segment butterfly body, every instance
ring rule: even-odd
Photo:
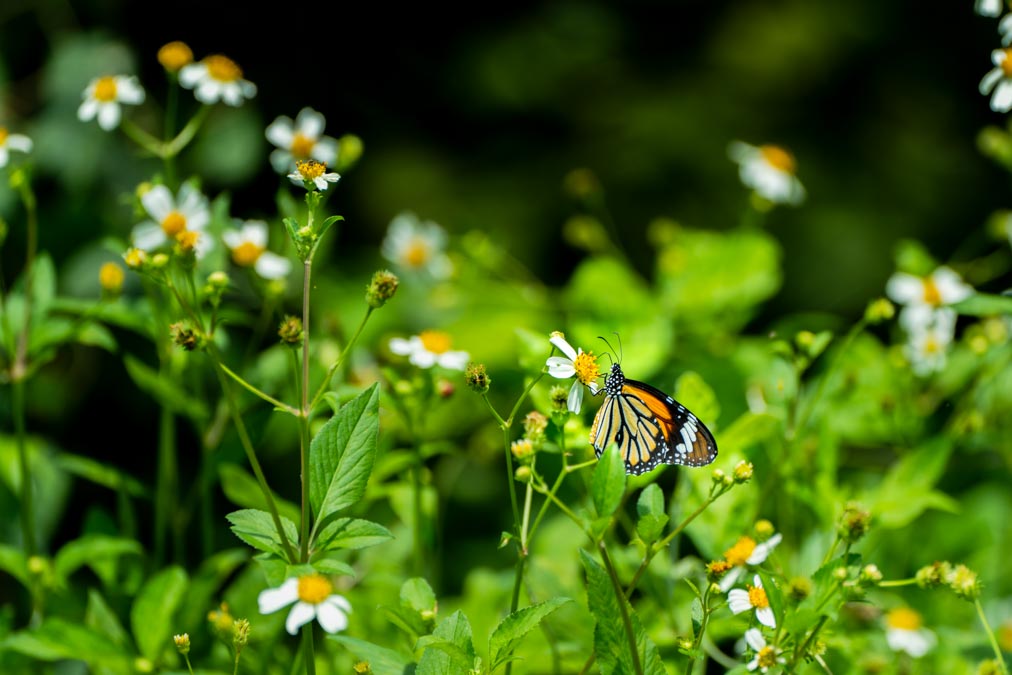
[[[604,389],[605,399],[594,420],[590,434],[590,441],[599,457],[610,443],[616,443],[625,462],[627,473],[639,475],[653,469],[660,464],[702,466],[711,463],[717,455],[716,443],[711,433],[694,414],[670,396],[648,384],[626,378],[618,363],[614,363],[606,379]]]

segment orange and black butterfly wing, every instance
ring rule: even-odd
[[[671,397],[651,386],[634,380],[625,380],[617,394],[607,396],[595,419],[589,438],[599,457],[610,442],[616,443],[625,462],[627,473],[640,475],[663,463],[699,466],[711,463],[717,454],[716,444],[711,433],[694,415]]]
[[[633,394],[637,394],[655,416],[664,434],[670,457],[665,463],[690,466],[703,466],[712,463],[717,455],[717,447],[714,437],[707,427],[690,411],[672,397],[646,383],[633,380],[626,380],[623,387],[623,395],[628,390]]]

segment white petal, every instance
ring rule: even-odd
[[[174,200],[172,195],[168,188],[164,185],[159,184],[152,187],[141,196],[141,202],[148,214],[159,223],[174,210],[175,206]]]
[[[298,579],[293,577],[286,580],[279,588],[267,589],[261,592],[258,597],[258,603],[260,614],[267,614],[272,613],[294,602],[298,599]]]
[[[901,272],[897,272],[891,276],[887,282],[885,291],[887,296],[895,302],[902,304],[907,304],[919,302],[923,300],[924,292],[924,284],[922,279],[913,275]]]
[[[195,255],[198,260],[201,259],[214,248],[214,239],[208,232],[200,232],[194,247]]]
[[[242,227],[242,238],[260,248],[266,248],[268,241],[268,227],[266,221],[256,220],[249,220],[244,223]]]
[[[236,248],[244,242],[242,235],[239,230],[231,229],[223,232],[221,236],[226,246],[232,249]]]
[[[553,356],[547,359],[546,364],[550,375],[558,379],[568,379],[574,376],[576,372],[573,361],[565,357]]]
[[[94,98],[89,98],[82,102],[78,109],[78,117],[80,121],[87,122],[94,118],[98,111],[99,107],[99,103]]]
[[[287,150],[275,149],[270,153],[270,163],[275,172],[285,174],[291,171],[295,165],[295,160],[291,153]]]
[[[997,83],[1003,77],[1003,68],[997,67],[989,71],[982,79],[979,85],[979,89],[980,93],[985,95],[989,93]]]
[[[221,88],[217,82],[211,79],[207,79],[200,82],[194,92],[195,98],[203,103],[210,105],[215,103],[221,98]]]
[[[255,97],[257,90],[256,85],[251,82],[244,80],[240,80],[239,85],[243,96],[248,99]]]
[[[553,334],[550,338],[550,343],[561,351],[572,361],[576,359],[578,355],[577,351],[572,347],[561,333],[557,334]]]
[[[389,348],[392,353],[399,355],[411,355],[421,344],[417,336],[414,336],[408,340],[401,338],[391,338],[389,342]]]
[[[286,621],[286,630],[292,635],[296,635],[301,627],[316,617],[316,606],[300,601],[293,606]]]
[[[766,541],[757,545],[749,557],[746,562],[751,565],[755,565],[760,564],[765,561],[771,551],[779,544],[782,539],[782,535],[778,533],[771,537]]]
[[[929,306],[921,304],[906,306],[900,313],[899,318],[900,325],[908,332],[912,334],[920,333],[928,329],[935,321],[935,311]]]
[[[465,370],[470,357],[469,353],[465,351],[450,351],[442,354],[438,355],[437,362],[443,368],[455,370]]]
[[[728,156],[734,161],[740,163],[756,156],[758,148],[740,141],[734,141],[728,145]]]
[[[154,249],[166,243],[168,239],[159,225],[151,221],[146,221],[134,227],[132,234],[133,245],[138,248],[147,251]]]
[[[235,107],[240,106],[243,101],[242,91],[238,83],[234,82],[228,82],[221,84],[221,98],[227,105]]]
[[[421,368],[431,368],[437,363],[437,356],[423,348],[415,351],[409,358],[409,362]]]
[[[194,63],[183,67],[179,73],[179,79],[180,83],[183,87],[192,89],[207,77],[207,70],[205,65],[201,63]]]
[[[255,271],[263,278],[272,280],[286,277],[291,269],[291,262],[282,256],[266,251],[260,255],[255,264]]]
[[[976,0],[975,5],[975,10],[979,15],[984,16],[994,17],[1000,14],[1002,6],[1002,0]]]
[[[119,123],[121,115],[121,110],[119,104],[115,102],[110,102],[99,105],[98,113],[98,122],[100,127],[104,130],[109,131],[115,128]]]
[[[24,153],[30,153],[33,147],[33,141],[27,136],[20,134],[10,134],[7,138],[6,146],[13,150],[17,150]]]
[[[1003,78],[996,87],[990,103],[990,108],[996,112],[1008,112],[1012,107],[1012,81]]]
[[[746,666],[748,671],[755,671],[759,667],[758,656],[757,654]]]
[[[116,78],[116,99],[121,102],[134,105],[142,103],[145,98],[145,92],[136,77],[130,76],[128,77],[122,76]]]
[[[335,165],[338,157],[338,145],[335,139],[328,137],[323,137],[315,143],[311,152],[311,157],[324,164],[331,166]]]
[[[944,266],[939,268],[932,274],[932,278],[939,292],[941,299],[944,304],[953,304],[961,301],[973,294],[973,288],[962,281],[961,277],[955,271],[950,268]]]
[[[571,388],[567,400],[567,406],[570,411],[578,415],[582,407],[583,395],[583,385],[578,381],[576,381]]]
[[[8,149],[4,146],[0,146],[0,168],[4,167],[9,163],[10,155]]]
[[[760,630],[756,628],[750,628],[745,632],[744,637],[745,641],[756,653],[768,645],[767,644]]]
[[[348,620],[346,615],[342,608],[336,603],[332,603],[330,599],[338,596],[332,596],[316,607],[316,617],[322,628],[327,632],[332,634],[346,629],[348,625]]]
[[[762,582],[761,579],[758,574],[755,574],[753,580],[753,586],[757,588],[763,588]]]
[[[744,567],[736,566],[727,572],[721,579],[719,583],[719,587],[722,592],[727,593],[741,577],[744,572]]]
[[[281,116],[269,125],[265,131],[266,139],[279,148],[286,150],[290,149],[294,137],[293,124],[292,120],[286,116]]]
[[[756,609],[756,619],[762,624],[771,628],[775,628],[776,626],[775,616],[772,609],[768,607]]]
[[[297,132],[311,139],[316,140],[321,136],[325,127],[325,119],[323,115],[310,108],[306,107],[301,110],[297,116],[295,124]]]
[[[752,609],[752,605],[747,591],[740,589],[733,589],[727,593],[729,609],[735,614],[743,613]]]

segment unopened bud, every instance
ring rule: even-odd
[[[469,388],[476,393],[483,394],[489,390],[490,384],[490,379],[484,364],[470,363],[465,370],[465,379]]]
[[[399,285],[399,280],[397,276],[391,272],[386,270],[381,270],[374,273],[370,283],[367,288],[366,301],[369,306],[374,309],[381,307],[390,299],[395,295]]]
[[[752,479],[754,469],[752,464],[750,462],[742,461],[734,467],[734,482],[738,484],[743,484]]]
[[[298,347],[302,345],[304,338],[304,334],[302,320],[295,316],[287,315],[279,326],[278,335],[282,343],[292,347]]]
[[[190,650],[190,639],[189,634],[185,633],[180,635],[174,635],[173,639],[178,652],[182,655],[188,654]]]

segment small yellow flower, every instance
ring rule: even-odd
[[[340,178],[339,174],[332,172],[327,172],[327,165],[314,159],[301,160],[296,163],[296,169],[288,174],[288,178],[295,184],[306,186],[313,185],[317,189],[322,191],[327,189],[329,183],[336,183]]]
[[[181,655],[185,655],[189,653],[190,649],[190,639],[189,634],[185,633],[180,635],[174,635],[173,640],[177,649]]]
[[[206,57],[199,62],[186,65],[179,71],[179,79],[181,86],[194,90],[195,97],[201,102],[209,105],[221,101],[231,106],[240,106],[244,100],[253,98],[256,94],[256,86],[243,78],[243,72],[235,62],[223,55],[217,54]]]
[[[115,295],[121,292],[124,281],[124,273],[122,268],[117,264],[113,262],[107,262],[100,267],[99,274],[99,281],[101,286],[104,291],[110,294]]]
[[[266,128],[266,138],[277,147],[271,154],[270,161],[275,170],[280,173],[288,173],[295,167],[297,162],[312,159],[332,167],[337,162],[339,146],[336,139],[323,135],[326,120],[321,113],[307,107],[300,111],[294,121],[286,116],[279,117]]]
[[[262,277],[270,280],[284,278],[290,272],[291,264],[288,259],[267,250],[268,236],[268,227],[265,221],[252,220],[243,222],[240,228],[227,230],[222,235],[222,239],[231,251],[233,263],[241,267],[252,267]]]
[[[596,380],[600,377],[596,357],[591,353],[573,348],[561,332],[556,331],[550,334],[549,342],[562,352],[565,356],[552,356],[547,359],[546,364],[549,375],[558,379],[576,378],[571,388],[567,402],[569,410],[574,413],[579,413],[582,406],[584,386],[590,389],[592,394],[597,394],[598,386]]]
[[[526,438],[521,438],[512,442],[510,450],[514,457],[521,461],[529,459],[534,453],[534,447],[530,440]]]
[[[934,634],[929,630],[922,628],[922,620],[920,614],[912,609],[904,607],[900,607],[889,611],[885,616],[886,630],[886,640],[892,650],[897,651],[903,651],[916,658],[921,657],[931,649],[935,641]]]
[[[345,629],[348,624],[347,616],[351,611],[350,603],[342,596],[335,593],[333,585],[327,577],[319,574],[309,574],[294,578],[289,578],[278,589],[268,589],[261,592],[258,598],[259,609],[262,614],[268,614],[294,603],[286,621],[286,630],[294,636],[302,626],[315,618],[327,633],[336,633]]]
[[[775,616],[769,602],[768,597],[759,576],[754,575],[754,585],[748,586],[747,590],[733,589],[728,592],[728,605],[734,615],[754,609],[757,620],[762,624],[772,628],[776,627]]]
[[[739,172],[742,183],[770,202],[797,205],[805,199],[805,190],[795,174],[796,164],[793,156],[786,150],[778,146],[772,145],[753,146],[736,140],[729,147],[729,155],[739,166]]]
[[[82,94],[84,100],[78,110],[78,118],[85,122],[97,117],[99,127],[108,132],[118,126],[121,118],[121,104],[138,105],[144,101],[146,93],[135,76],[105,76],[93,79]]]
[[[452,340],[450,335],[442,331],[426,330],[408,339],[398,338],[391,338],[389,345],[390,350],[395,354],[409,357],[410,363],[421,368],[430,368],[436,365],[453,370],[465,370],[470,356],[467,351],[451,350]]]
[[[158,50],[157,57],[158,62],[168,71],[174,73],[193,62],[193,52],[187,44],[181,41],[173,41],[164,45]]]
[[[445,252],[448,237],[446,231],[434,221],[422,221],[412,212],[403,212],[392,218],[381,246],[382,255],[401,269],[430,276],[434,279],[443,279],[449,277],[453,270],[452,264]]]

